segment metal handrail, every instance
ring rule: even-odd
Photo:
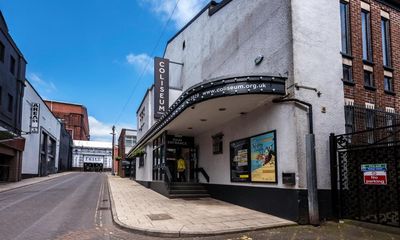
[[[167,181],[165,182],[170,183],[171,183],[173,179],[172,180],[172,175],[170,170],[168,166],[165,165],[163,168],[163,169],[165,172],[167,177]]]
[[[196,172],[200,172],[209,184],[210,181],[210,178],[206,171],[205,172],[204,168],[196,168],[195,170]]]

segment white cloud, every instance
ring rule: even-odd
[[[105,123],[100,121],[94,117],[92,116],[88,116],[90,131],[90,139],[93,141],[102,141],[111,142],[112,140],[112,124]],[[118,137],[121,129],[123,128],[134,129],[133,125],[129,124],[122,123],[117,125],[116,126],[115,144],[117,145]]]
[[[54,83],[50,81],[46,81],[39,75],[41,74],[34,73],[30,73],[29,75],[28,73],[28,78],[38,91],[46,93],[51,93],[57,91],[57,89]]]
[[[139,73],[143,73],[141,72],[145,71],[144,73],[148,74],[152,72],[154,61],[150,56],[144,53],[136,55],[131,53],[126,56],[126,60],[128,64],[133,65]]]
[[[180,0],[173,15],[172,15],[171,19],[175,24],[176,28],[180,28],[184,26],[188,22],[210,1],[208,0]],[[152,12],[156,13],[159,16],[165,21],[167,21],[173,11],[176,4],[177,0],[141,0],[142,6],[149,6]]]

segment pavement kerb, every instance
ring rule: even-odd
[[[49,175],[45,177],[42,178],[44,179],[40,179],[40,181],[29,183],[24,185],[18,186],[12,188],[0,190],[0,194],[1,193],[17,189],[33,185],[39,183],[49,181],[57,178],[60,177],[68,175],[73,173],[75,172],[65,172],[57,174],[52,174],[57,176],[49,177],[53,175]],[[17,183],[19,182],[14,182]]]
[[[113,221],[117,227],[128,232],[137,233],[150,236],[161,237],[175,238],[184,237],[207,237],[227,234],[240,233],[259,230],[272,229],[283,227],[297,226],[297,223],[290,224],[286,223],[278,223],[267,226],[251,226],[243,228],[228,230],[217,230],[213,231],[213,230],[205,232],[187,231],[166,231],[168,230],[159,231],[146,228],[135,227],[127,225],[123,223],[119,220],[115,209],[115,205],[112,193],[112,190],[110,186],[109,178],[107,178],[108,189],[111,207],[111,213]]]

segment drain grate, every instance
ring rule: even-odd
[[[172,219],[172,217],[170,215],[166,214],[148,214],[150,215],[146,215],[150,218],[150,220],[154,221],[159,220],[165,220]]]
[[[98,210],[109,210],[109,207],[99,207]]]

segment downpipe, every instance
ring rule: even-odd
[[[311,225],[318,226],[320,225],[319,214],[318,192],[317,185],[316,162],[315,143],[315,136],[313,130],[313,111],[312,104],[295,98],[287,99],[285,97],[281,98],[273,99],[273,103],[294,102],[306,106],[308,109],[308,114],[309,132],[306,136],[306,165],[307,173],[306,171],[307,179],[308,205],[309,211],[309,221]]]

